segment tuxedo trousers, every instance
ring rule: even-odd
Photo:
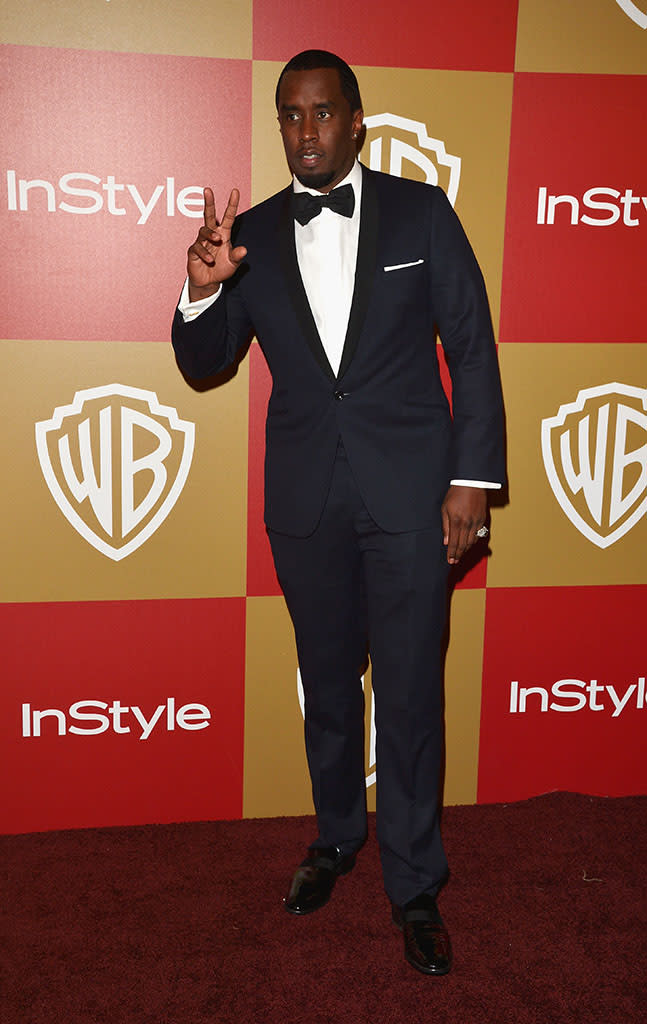
[[[400,906],[423,892],[435,894],[446,879],[447,863],[440,836],[438,808],[440,774],[443,755],[442,647],[447,605],[447,562],[442,537],[439,494],[437,524],[428,529],[392,534],[381,531],[367,511],[340,441],[335,460],[330,488],[319,524],[313,534],[302,539],[268,531],[276,569],[294,627],[305,700],[305,741],[318,827],[313,847],[338,846],[345,855],[360,849],[367,835],[364,727],[364,701],[361,678],[370,656],[376,725],[377,831],[385,888],[390,899]]]

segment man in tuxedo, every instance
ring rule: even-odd
[[[201,377],[225,368],[254,330],[269,365],[273,381],[266,426],[265,519],[278,575],[294,626],[305,697],[305,740],[319,832],[294,876],[285,901],[285,910],[301,916],[325,905],[338,878],[352,869],[366,835],[362,673],[370,655],[377,727],[377,825],[385,888],[391,901],[393,921],[403,930],[406,960],[426,975],[446,974],[451,965],[450,941],[435,899],[448,873],[438,825],[438,791],[442,749],[441,642],[445,621],[447,570],[486,532],[487,489],[503,484],[503,414],[495,347],[482,275],[457,217],[440,188],[369,171],[356,161],[362,128],[362,107],[357,80],[345,61],[325,51],[310,50],[292,59],[280,75],[276,93],[278,120],[292,181],[288,188],[237,217],[238,193],[234,188],[221,221],[217,219],[212,190],[205,188],[204,223],[188,253],[188,277],[172,327],[178,364],[188,376]],[[438,328],[452,376],[453,417],[440,382],[434,328]]]

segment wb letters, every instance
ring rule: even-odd
[[[542,453],[547,476],[554,494],[566,515],[585,537],[600,548],[606,548],[622,537],[642,519],[647,511],[647,389],[617,383],[581,390],[575,401],[561,406],[557,414],[542,421],[541,430]]]
[[[44,478],[57,505],[68,521],[88,543],[112,560],[119,561],[134,551],[154,533],[172,509],[186,482],[194,450],[195,424],[180,419],[174,408],[160,404],[155,393],[137,388],[117,384],[77,391],[72,404],[55,409],[52,419],[36,423],[35,432],[38,455]]]

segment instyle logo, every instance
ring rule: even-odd
[[[365,693],[367,724],[367,732],[369,739],[368,768],[368,772],[366,776],[366,785],[367,789],[376,783],[376,736],[375,713],[375,706],[372,688],[368,694],[366,690],[365,680],[362,676],[362,686]],[[301,675],[299,669],[297,669],[297,691],[300,709],[305,719],[305,699]]]
[[[455,204],[460,180],[461,158],[447,153],[444,142],[428,135],[425,125],[420,122],[386,112],[363,118],[369,147],[369,165],[373,170],[384,171],[399,177],[406,176],[403,165],[408,162],[423,172],[426,182],[435,185],[442,184],[451,203]]]
[[[68,521],[86,541],[108,558],[118,562],[140,547],[159,527],[173,508],[186,482],[194,450],[195,424],[180,419],[174,408],[160,404],[154,392],[118,384],[114,384],[77,391],[71,404],[56,408],[51,419],[38,422],[35,427],[37,451],[42,471],[53,498]]]
[[[631,0],[615,0],[618,5],[636,25],[643,29],[647,29],[647,12],[642,10]]]
[[[116,734],[135,734],[139,740],[148,740],[154,730],[172,732],[176,728],[193,731],[208,728],[212,712],[202,703],[187,703],[176,709],[175,697],[168,697],[165,703],[157,706],[155,710],[146,713],[137,705],[122,705],[118,699],[109,702],[93,699],[82,699],[71,704],[67,710],[52,708],[39,710],[32,707],[31,703],[23,703],[21,708],[22,738],[36,738],[46,735],[64,736],[68,734],[87,736],[94,736],[110,730]]]
[[[623,690],[610,683],[600,684],[597,679],[585,680],[566,678],[557,680],[549,689],[541,686],[521,686],[516,679],[510,682],[509,713],[514,714],[522,714],[530,712],[546,713],[550,711],[570,713],[581,711],[587,708],[594,712],[611,712],[611,718],[617,718],[626,710],[631,709],[644,710],[646,706],[645,695],[645,677],[641,676],[634,682],[628,684]]]
[[[536,223],[540,225],[568,224],[572,226],[585,225],[592,227],[606,227],[621,221],[625,227],[639,227],[647,222],[647,196],[634,194],[632,188],[625,188],[624,193],[612,187],[602,186],[591,187],[580,197],[566,193],[562,194],[550,194],[546,186],[538,187]],[[581,212],[587,210],[592,212]]]
[[[137,185],[118,182],[114,175],[107,174],[104,181],[99,175],[85,172],[66,172],[54,182],[43,178],[20,178],[16,169],[8,169],[6,173],[7,209],[13,212],[39,212],[85,215],[97,214],[105,208],[108,214],[118,217],[137,218],[136,225],[146,224],[155,208],[163,211],[168,218],[174,216],[176,211],[188,218],[201,219],[203,215],[203,193],[199,186],[190,186],[177,190],[174,177],[166,177],[164,184],[156,184],[153,189],[140,189]]]
[[[642,519],[647,511],[647,389],[616,383],[580,390],[575,400],[560,407],[557,414],[542,421],[541,440],[544,465],[553,492],[565,514],[582,535],[600,548],[606,548],[621,538]]]

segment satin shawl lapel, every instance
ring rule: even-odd
[[[279,233],[280,256],[286,281],[288,294],[300,327],[307,343],[316,361],[324,373],[334,382],[335,375],[326,356],[307,297],[298,265],[294,232],[294,222],[291,209],[291,201],[292,187],[287,190],[280,216]]]
[[[354,290],[346,336],[338,376],[340,380],[347,370],[355,354],[368,307],[369,299],[373,285],[377,254],[377,244],[379,217],[377,191],[372,174],[362,167],[362,202]]]
[[[280,217],[279,244],[282,265],[290,298],[298,321],[306,341],[318,365],[331,381],[341,378],[348,368],[356,351],[359,338],[366,314],[373,282],[377,251],[378,221],[378,204],[376,188],[369,172],[362,168],[363,177],[358,252],[353,296],[346,335],[338,377],[336,378],[325,353],[307,297],[297,262],[294,228],[290,199],[291,189],[287,190]]]

